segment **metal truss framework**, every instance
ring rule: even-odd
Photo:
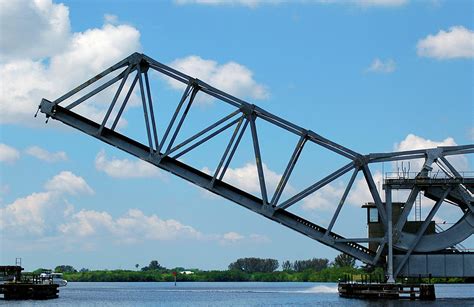
[[[135,53],[53,101],[43,99],[40,105],[41,112],[51,117],[167,171],[324,244],[354,257],[368,264],[375,265],[385,263],[386,245],[389,253],[388,264],[390,270],[393,248],[406,253],[407,257],[413,252],[426,252],[437,251],[453,245],[472,235],[474,227],[473,192],[473,182],[468,178],[464,178],[445,157],[474,153],[474,145],[441,147],[430,149],[388,153],[374,153],[363,155],[327,139],[312,131],[304,129],[256,106],[234,97],[207,84],[162,64],[143,54]],[[345,238],[331,231],[359,172],[362,172],[386,230],[386,236],[378,238]],[[268,195],[256,123],[258,119],[279,127],[299,137],[282,176],[273,195]],[[280,200],[301,154],[309,141],[347,159],[347,164],[284,201]],[[324,228],[290,212],[288,208],[344,175],[353,172],[328,226]],[[186,88],[165,131],[158,133],[148,73],[150,69],[184,84]],[[253,143],[253,153],[258,174],[261,197],[257,197],[225,182],[225,175],[245,132],[250,133]],[[231,105],[235,110],[177,145],[177,137],[198,92],[206,93],[221,102]],[[374,163],[405,160],[424,159],[424,166],[412,181],[385,182],[386,204],[382,200],[368,165]],[[226,130],[232,128],[233,132],[213,174],[207,174],[177,159]],[[140,93],[148,144],[142,144],[117,132],[117,125],[136,86]],[[121,82],[102,121],[98,123],[73,112],[74,108],[117,82]],[[447,231],[431,236],[423,235],[425,229],[445,198],[463,210],[463,218]],[[416,235],[405,234],[401,230],[406,221],[417,195],[421,191],[437,202]],[[391,220],[391,190],[400,188],[411,190],[400,220],[394,226]],[[119,72],[116,76],[65,106],[64,102],[113,72]],[[433,164],[438,164],[444,174],[445,182],[434,182],[429,174]],[[360,244],[375,241],[380,243],[377,252],[372,251]],[[133,78],[123,100],[119,104],[119,98],[129,77]],[[395,275],[402,269],[396,268]]]

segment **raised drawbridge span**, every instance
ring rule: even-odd
[[[421,253],[426,255],[448,249],[472,235],[474,231],[474,215],[473,204],[474,178],[465,175],[448,159],[474,153],[474,145],[440,147],[428,149],[386,153],[361,154],[270,113],[261,108],[226,93],[206,83],[160,63],[145,55],[134,53],[128,57],[55,100],[42,99],[39,110],[49,118],[53,118],[201,187],[322,243],[372,265],[387,265],[389,275],[405,272],[411,257]],[[334,232],[333,228],[359,173],[363,175],[375,207],[385,234],[378,237],[347,238]],[[284,199],[295,168],[308,145],[316,146],[332,153],[345,161],[342,167]],[[286,166],[273,191],[269,191],[257,124],[263,122],[296,138],[289,155],[280,157]],[[338,202],[334,203],[334,213],[328,224],[324,228],[287,209],[347,174],[349,179]],[[198,94],[226,105],[230,111],[223,116],[207,123],[203,129],[196,129],[192,135],[185,137],[181,135],[191,109],[196,103]],[[258,177],[259,193],[255,194],[231,184],[226,180],[230,164],[241,151],[251,152]],[[379,191],[370,166],[379,163],[414,159],[422,159],[422,168],[414,176],[398,176],[384,181],[385,196]],[[208,171],[194,167],[187,162],[186,156],[227,131],[228,136],[216,161],[214,170]],[[444,201],[459,209],[462,217],[451,227],[442,232],[426,234],[426,229]],[[133,103],[140,106],[140,120],[143,127],[144,142],[121,133],[120,125],[127,106]],[[420,192],[435,202],[415,233],[404,232],[404,227],[417,197]],[[182,89],[182,94],[177,101],[153,102],[151,78],[167,78],[175,88]],[[392,201],[391,192],[395,189],[405,189],[409,194],[397,221],[392,220]],[[82,115],[77,111],[90,100],[108,105],[105,114]],[[160,110],[160,105],[173,103],[173,111],[166,119]],[[474,270],[474,263],[462,263],[465,275]],[[242,137],[250,137],[249,145],[242,149]],[[369,249],[366,245],[372,242],[378,243],[376,249]],[[325,163],[315,158],[314,163]],[[394,252],[397,258],[393,266]]]

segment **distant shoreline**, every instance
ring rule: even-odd
[[[302,272],[283,271],[267,272],[254,272],[250,273],[246,272],[231,270],[220,271],[216,270],[208,271],[194,270],[183,273],[176,272],[176,281],[179,282],[337,282],[345,276],[349,275],[353,276],[354,281],[363,279],[373,281],[379,281],[384,278],[380,271],[369,274],[360,268],[337,268],[331,267],[318,271],[309,270]],[[121,270],[95,270],[95,271],[64,273],[64,278],[70,282],[175,282],[175,277],[172,270],[162,271],[143,271]],[[431,283],[473,283],[474,280],[461,278],[432,278]],[[428,282],[428,279],[422,279],[423,282]]]

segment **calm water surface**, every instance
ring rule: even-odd
[[[337,284],[333,283],[259,283],[248,282],[208,283],[204,282],[188,283],[178,283],[176,287],[171,283],[69,283],[67,287],[60,288],[60,297],[54,300],[40,301],[6,301],[0,300],[0,305],[19,306],[142,306],[297,306],[411,306],[415,305],[430,306],[474,306],[474,284],[436,285],[436,294],[438,298],[435,302],[385,301],[380,300],[370,301],[340,298],[337,293]]]

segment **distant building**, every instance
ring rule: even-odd
[[[189,271],[185,270],[187,271],[181,271],[180,274],[189,275],[194,274],[194,272],[193,271]]]

